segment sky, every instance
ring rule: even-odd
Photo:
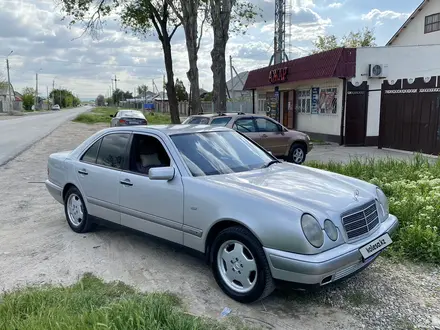
[[[161,44],[154,33],[143,36],[136,36],[130,31],[122,29],[116,14],[109,18],[98,35],[83,34],[82,25],[76,25],[69,28],[69,17],[63,20],[64,14],[56,0],[0,0],[0,77],[6,77],[6,56],[13,51],[9,58],[11,82],[16,90],[20,92],[27,86],[35,88],[37,71],[39,94],[44,97],[53,87],[69,89],[81,98],[95,98],[99,94],[106,95],[110,93],[112,81],[116,75],[118,88],[133,92],[140,84],[146,84],[150,90],[162,90],[165,69]],[[366,26],[374,29],[377,45],[383,47],[419,4],[420,0],[287,0],[288,6],[287,29],[286,50],[290,59],[308,55],[313,47],[313,42],[319,35],[334,34],[338,37]],[[267,66],[273,53],[274,23],[274,0],[251,0],[263,13],[244,33],[231,33],[227,48],[227,57],[232,56],[232,63],[237,72],[245,71]],[[212,48],[212,32],[208,27],[203,33],[199,56],[200,87],[208,91],[212,90],[212,77],[210,52]],[[174,73],[188,88],[189,84],[186,75],[188,67],[184,33],[181,27],[172,38]],[[229,62],[226,79],[230,79]]]

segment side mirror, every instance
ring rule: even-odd
[[[173,179],[175,175],[175,171],[174,167],[156,167],[154,168],[150,168],[149,173],[148,175],[150,180],[156,180],[169,181]]]
[[[108,115],[112,118],[115,116],[113,115]]]

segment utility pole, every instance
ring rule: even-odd
[[[7,68],[8,86],[9,102],[10,100],[9,110],[12,111],[13,109],[13,102],[11,92],[10,72],[9,63],[8,57],[12,54],[12,52],[14,51],[11,51],[7,57],[6,60]],[[15,97],[14,98],[15,100]]]
[[[229,91],[230,92],[226,91],[223,92],[228,92],[230,98],[231,98],[231,109],[233,113],[234,111],[234,102],[233,98],[234,94],[233,95],[234,89],[234,82],[233,71],[232,60],[232,56],[230,56],[230,65],[231,83],[231,90]],[[226,85],[226,89],[228,89],[227,87]]]
[[[115,80],[114,78],[115,84],[115,91],[117,88],[117,81],[121,81],[117,79],[116,74],[115,76]]]
[[[38,103],[38,71],[36,74],[36,85],[35,100],[35,111],[39,110],[37,109]]]
[[[53,93],[52,98],[53,99],[52,102],[53,106],[55,103],[55,80],[53,80],[52,89],[52,95]]]
[[[51,110],[49,108],[49,95],[48,86],[46,86],[47,92],[47,99],[46,97],[47,103],[47,110]]]
[[[165,75],[163,75],[163,79],[162,90],[162,112],[164,112],[164,96],[165,80]]]

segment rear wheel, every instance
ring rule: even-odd
[[[66,194],[64,201],[65,211],[66,218],[68,223],[72,230],[78,233],[84,233],[90,231],[94,227],[94,223],[91,220],[88,214],[84,201],[80,192],[76,187],[71,187]]]
[[[301,164],[305,161],[306,155],[306,148],[303,144],[299,143],[293,143],[290,149],[289,155],[288,157],[288,161],[297,164]]]
[[[265,254],[259,242],[250,231],[242,227],[231,227],[220,232],[213,242],[211,259],[213,273],[216,281],[222,290],[233,299],[242,303],[250,303],[264,298],[274,291],[275,286]]]

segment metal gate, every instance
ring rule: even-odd
[[[357,86],[354,85],[350,82],[347,83],[347,91],[346,112],[345,119],[346,123],[345,128],[345,144],[348,146],[362,146],[366,144],[367,111],[368,105],[368,85],[365,80],[361,85]]]
[[[440,154],[440,78],[436,77],[424,78],[420,77],[415,79],[407,79],[392,81],[385,80],[382,85],[381,108],[379,140],[379,147],[390,148],[434,154]]]

